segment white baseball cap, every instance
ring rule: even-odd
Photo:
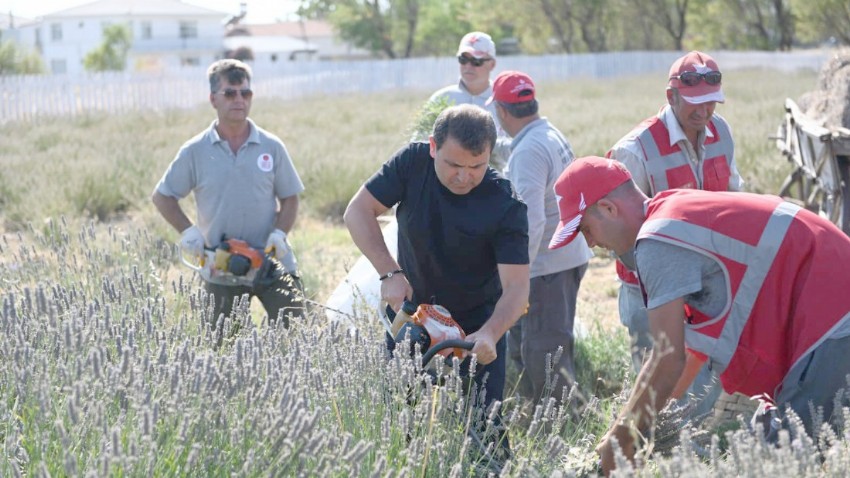
[[[457,54],[458,56],[467,53],[478,59],[487,58],[496,58],[496,49],[495,44],[490,36],[484,32],[475,32],[471,32],[465,35],[460,42]]]

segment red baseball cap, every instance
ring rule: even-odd
[[[506,103],[518,103],[530,101],[535,99],[535,86],[532,79],[527,74],[517,71],[504,71],[499,74],[494,81],[493,86],[493,93],[484,105],[488,105],[495,101]]]
[[[607,195],[618,187],[631,179],[631,174],[619,161],[595,156],[589,156],[576,159],[561,173],[554,186],[555,195],[558,202],[560,217],[560,222],[548,245],[548,249],[556,249],[565,246],[577,237],[578,230],[585,210]]]
[[[693,72],[701,74],[720,71],[716,62],[710,55],[697,51],[692,51],[675,61],[671,67],[668,78],[668,86],[677,88],[685,101],[691,104],[700,104],[710,102],[725,102],[725,97],[720,84],[711,85],[704,79],[693,86],[687,86],[679,80],[680,75],[687,72]]]

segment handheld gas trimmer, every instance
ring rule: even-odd
[[[273,278],[277,268],[270,251],[265,253],[250,246],[247,242],[237,239],[225,239],[215,248],[205,248],[202,256],[186,256],[185,251],[181,250],[181,260],[185,265],[199,273],[203,279],[208,281],[227,282],[237,285],[243,285],[256,287]]]
[[[448,310],[441,306],[432,304],[422,304],[417,307],[412,302],[405,300],[391,323],[387,319],[384,323],[387,330],[397,344],[409,337],[410,345],[409,356],[413,357],[415,353],[415,345],[418,344],[422,355],[422,364],[426,366],[437,353],[449,358],[453,353],[456,357],[462,357],[462,350],[472,350],[474,342],[465,341],[466,334],[456,321],[452,318]]]

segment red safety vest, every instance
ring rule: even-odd
[[[701,178],[695,175],[693,164],[678,143],[670,145],[670,132],[658,115],[645,120],[629,134],[639,143],[642,149],[651,191],[650,197],[661,191],[677,188],[688,189],[700,189],[708,191],[727,191],[731,175],[730,161],[734,154],[734,145],[729,128],[726,122],[713,115],[707,126],[714,136],[705,138],[705,147]],[[615,269],[621,281],[634,286],[638,283],[635,274],[617,260]]]
[[[835,272],[850,265],[850,239],[831,223],[804,209],[775,197],[743,193],[709,193],[701,191],[675,190],[659,193],[647,203],[647,218],[638,235],[638,240],[650,238],[682,246],[703,254],[717,261],[728,279],[728,305],[718,317],[709,317],[689,305],[684,339],[688,348],[710,358],[725,390],[752,395],[766,393],[776,397],[777,388],[796,361],[820,344],[842,320],[850,316],[850,274]]]

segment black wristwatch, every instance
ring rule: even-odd
[[[405,270],[401,269],[396,269],[398,270],[391,271],[384,275],[379,277],[379,280],[382,281],[386,279],[390,278],[397,274],[403,274]]]

